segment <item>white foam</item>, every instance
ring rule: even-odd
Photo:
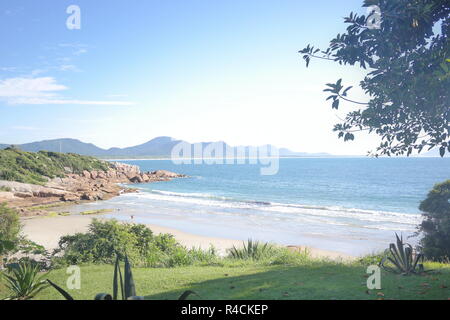
[[[153,190],[149,192],[143,192],[135,194],[128,194],[121,196],[130,198],[130,203],[136,200],[141,201],[162,201],[166,202],[191,204],[191,205],[208,207],[208,211],[213,211],[218,214],[226,214],[222,212],[215,212],[214,208],[234,209],[236,214],[250,217],[278,219],[288,221],[308,221],[313,223],[330,224],[340,226],[352,226],[366,228],[385,230],[411,230],[421,222],[422,218],[420,215],[416,214],[392,212],[372,210],[366,210],[354,208],[345,208],[337,206],[316,206],[296,204],[291,204],[256,201],[243,201],[227,197],[218,196],[206,193],[186,193],[158,190]],[[227,214],[231,214],[230,210],[227,210]]]

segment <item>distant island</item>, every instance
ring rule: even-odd
[[[46,140],[22,144],[5,144],[0,143],[0,150],[13,146],[21,150],[29,152],[50,151],[50,152],[71,153],[87,156],[91,156],[103,159],[157,159],[170,158],[173,147],[180,143],[187,143],[192,146],[200,144],[204,147],[209,144],[218,142],[207,142],[189,143],[185,141],[166,136],[161,136],[139,145],[123,148],[115,148],[103,149],[91,143],[86,143],[76,139],[67,138],[59,139]],[[360,157],[364,157],[367,155],[336,155],[324,152],[315,153],[301,152],[296,152],[286,148],[278,148],[280,157],[317,158],[337,158]],[[418,155],[413,155],[410,157],[440,157],[438,148]],[[258,146],[231,146],[222,141],[218,141],[228,147],[235,148],[242,147],[247,150]],[[267,145],[273,148],[273,145]]]
[[[61,139],[47,140],[16,145],[13,146],[24,151],[31,152],[48,151],[66,153],[74,153],[87,156],[93,156],[105,159],[146,158],[165,158],[170,157],[172,149],[178,144],[185,141],[175,139],[171,137],[162,136],[153,139],[145,143],[127,148],[117,148],[103,149],[91,143],[87,143],[74,139],[65,138]],[[280,157],[338,157],[328,153],[317,153],[295,152],[285,148],[279,148]],[[10,144],[0,144],[0,149],[4,149],[10,146]],[[206,145],[212,142],[199,142],[198,144]],[[252,146],[245,146],[246,150]]]

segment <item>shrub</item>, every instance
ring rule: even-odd
[[[264,257],[262,261],[270,265],[299,265],[304,264],[311,261],[311,256],[309,251],[305,249],[301,251],[292,251],[285,247],[273,247],[269,254]]]
[[[388,254],[388,250],[383,251],[385,252],[375,253],[369,254],[362,257],[358,259],[358,264],[359,262],[362,266],[379,265],[385,256]]]
[[[229,255],[231,258],[245,260],[250,259],[255,260],[259,260],[270,254],[273,250],[273,246],[267,243],[262,243],[248,239],[247,243],[243,242],[243,248],[238,248],[234,246],[229,251]]]
[[[386,255],[380,263],[380,266],[387,271],[401,274],[406,275],[422,273],[424,272],[423,261],[423,255],[414,252],[413,247],[409,244],[403,242],[403,239],[396,234],[396,243],[391,243],[388,250]]]
[[[134,263],[141,264],[145,261],[145,257],[149,248],[148,243],[153,242],[153,236],[150,230],[144,230],[145,226],[142,227],[130,224],[123,224],[115,220],[101,221],[94,219],[89,226],[89,231],[86,233],[80,233],[62,237],[59,242],[59,248],[53,253],[56,257],[61,253],[60,257],[53,259],[57,262],[65,264],[75,264],[92,262],[95,263],[113,263],[117,253],[122,260],[126,253]]]
[[[123,275],[120,266],[120,261],[117,255],[114,268],[113,281],[113,294],[103,293],[97,293],[94,300],[145,300],[145,296],[136,296],[136,290],[135,283],[133,278],[131,265],[129,261],[127,256],[125,256],[125,259]],[[75,300],[70,294],[60,287],[51,281],[47,279],[47,282],[54,288],[67,300]],[[191,294],[197,294],[193,291],[189,290],[183,293],[177,300],[186,300]]]
[[[13,209],[7,207],[5,203],[1,203],[0,206],[0,266],[3,262],[2,256],[15,249],[19,243],[20,237],[21,226],[18,213]]]
[[[46,274],[39,276],[39,272],[40,270],[38,265],[33,265],[29,263],[19,263],[16,267],[12,268],[7,271],[3,272],[3,277],[5,278],[6,286],[10,291],[10,295],[9,299],[14,300],[27,300],[32,298],[37,295],[40,291],[48,287],[47,281],[43,280]]]
[[[19,240],[19,236],[21,229],[20,223],[19,216],[16,210],[7,207],[6,203],[0,203],[0,239],[4,240],[15,241]]]
[[[438,261],[444,261],[450,257],[450,184],[450,180],[436,185],[434,187],[429,193],[426,199],[421,203],[419,208],[423,213],[424,220],[419,226],[419,232],[423,232],[423,238],[421,239],[419,247],[427,259]]]
[[[34,263],[37,262],[25,256],[30,254],[43,256],[45,259],[40,261],[42,268],[49,263],[45,260],[48,254],[44,247],[32,241],[28,240],[25,236],[21,235],[22,226],[20,222],[19,215],[14,209],[7,207],[5,203],[0,204],[0,266],[6,263],[10,263],[14,261],[30,261]],[[11,254],[19,253],[23,254],[21,258],[11,258]]]
[[[186,262],[185,253],[186,249],[180,246],[173,237],[172,235],[164,234],[154,236],[151,230],[144,225],[136,224],[121,223],[116,220],[101,221],[94,218],[87,233],[80,233],[62,237],[59,242],[59,247],[54,253],[53,261],[57,263],[65,265],[69,264],[92,263],[104,263],[113,264],[116,254],[123,260],[126,254],[130,260],[134,265],[143,266],[169,266],[182,265]]]

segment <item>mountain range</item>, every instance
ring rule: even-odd
[[[117,148],[103,149],[91,143],[85,143],[75,139],[61,139],[47,140],[23,144],[13,146],[22,150],[30,152],[47,151],[67,153],[75,153],[83,155],[107,158],[133,158],[156,157],[166,157],[170,156],[174,146],[184,141],[171,138],[172,137],[158,137],[142,144],[125,148]],[[324,153],[315,153],[295,152],[282,147],[279,151],[281,157],[329,157],[333,155]],[[10,146],[6,144],[0,144],[0,150]],[[211,142],[199,142],[204,146]],[[245,150],[249,150],[250,146],[244,146]]]

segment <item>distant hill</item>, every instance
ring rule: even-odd
[[[98,156],[103,155],[106,151],[94,145],[89,143],[85,143],[75,139],[57,139],[55,140],[48,140],[29,143],[16,146],[24,151],[33,152],[43,151],[41,150],[47,151],[67,153],[76,153],[81,155]]]
[[[334,156],[328,153],[313,153],[299,152],[295,152],[285,148],[282,148],[278,150],[281,157],[332,157]]]
[[[155,157],[166,157],[170,156],[174,146],[182,142],[188,143],[184,141],[174,139],[170,137],[157,137],[145,143],[135,146],[124,148],[118,148],[102,149],[90,143],[85,143],[75,139],[61,139],[47,140],[23,144],[14,146],[22,150],[30,152],[47,151],[67,153],[74,153],[82,155],[109,158],[132,158]],[[325,153],[313,153],[295,152],[282,147],[279,151],[281,157],[329,157],[333,155]],[[200,142],[195,145],[201,144],[204,147],[213,142]],[[3,149],[11,145],[5,144],[0,144],[0,149]],[[249,153],[250,146],[244,146],[247,156]],[[225,144],[226,146],[231,147],[231,146]]]

